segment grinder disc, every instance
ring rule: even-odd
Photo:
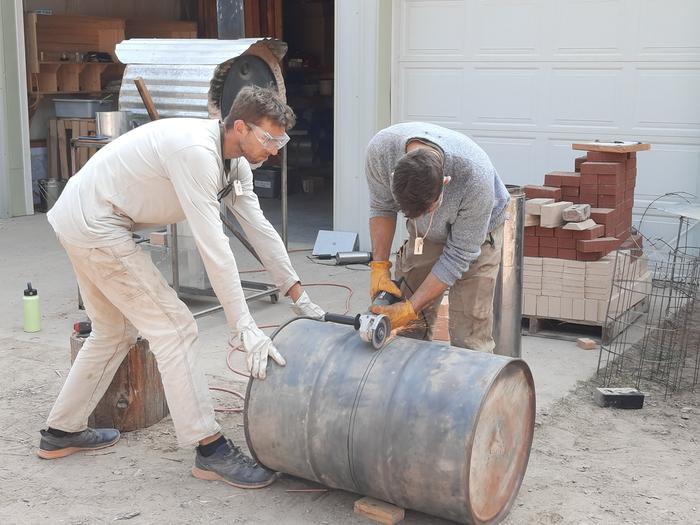
[[[384,315],[379,315],[375,322],[372,339],[372,344],[374,348],[378,350],[383,347],[391,332],[391,323],[388,317]]]

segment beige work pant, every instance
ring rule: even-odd
[[[494,292],[502,254],[503,234],[503,225],[491,232],[481,247],[481,254],[470,266],[468,270],[449,288],[449,330],[451,345],[486,352],[493,352],[495,344],[492,334]],[[399,251],[397,258],[395,278],[406,278],[402,288],[403,293],[408,299],[427,277],[443,251],[445,245],[425,240],[422,255],[412,254],[416,235],[409,226],[409,238]],[[432,340],[438,309],[443,297],[439,297],[419,314],[419,321],[400,331],[400,335],[419,339]]]
[[[112,247],[88,249],[74,246],[60,239],[72,263],[86,310],[92,324],[92,331],[79,352],[47,421],[50,427],[69,432],[83,431],[86,427],[89,416],[109,386],[115,373],[139,334],[149,341],[150,348],[156,358],[170,412],[180,446],[191,446],[206,437],[216,434],[221,429],[215,419],[206,378],[199,363],[199,352],[196,344],[198,332],[196,323],[192,315],[152,262],[150,256],[130,240]]]

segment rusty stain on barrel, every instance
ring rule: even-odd
[[[523,360],[450,347],[442,344],[399,337],[389,342],[381,351],[373,351],[352,328],[300,318],[286,326],[275,336],[275,344],[287,360],[287,367],[269,366],[266,381],[250,380],[246,394],[245,429],[250,452],[266,467],[334,487],[385,500],[400,506],[463,523],[484,525],[498,523],[506,516],[515,499],[525,473],[533,437],[535,414],[535,393],[531,372]]]

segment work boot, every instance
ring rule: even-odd
[[[87,428],[86,430],[76,433],[68,433],[63,437],[59,437],[46,430],[41,430],[41,439],[37,453],[40,458],[47,459],[54,459],[64,457],[83,450],[96,450],[108,447],[114,445],[120,438],[120,432],[115,429],[97,429]]]
[[[239,488],[248,489],[261,488],[271,485],[276,479],[276,473],[258,464],[254,460],[247,456],[228,439],[219,446],[211,456],[205,457],[197,449],[195,461],[195,465],[192,469],[192,475],[198,479],[209,480],[220,480]]]

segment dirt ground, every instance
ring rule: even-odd
[[[42,461],[34,455],[38,431],[67,371],[65,359],[46,360],[61,353],[7,339],[0,341],[0,369],[3,378],[0,390],[0,524],[57,522],[75,525],[127,521],[131,524],[162,523],[227,523],[358,524],[370,522],[351,513],[355,495],[341,491],[304,493],[287,490],[317,487],[311,483],[286,476],[267,490],[243,491],[222,484],[198,481],[189,475],[193,452],[178,449],[169,419],[143,431],[126,434],[116,447],[88,454],[80,454],[56,461]],[[700,393],[676,395],[665,400],[662,394],[650,393],[643,409],[630,411],[599,408],[591,402],[591,383],[581,383],[573,392],[538,415],[534,443],[524,484],[506,524],[632,524],[700,523],[698,481],[700,477]],[[222,414],[219,419],[233,439],[243,441],[241,414]],[[446,522],[414,512],[407,512],[406,524],[437,524]],[[229,396],[216,395],[223,406],[237,406]]]
[[[4,316],[0,323],[0,524],[64,523],[77,525],[98,523],[158,524],[233,523],[347,525],[372,523],[353,514],[353,503],[359,496],[342,491],[294,492],[290,490],[319,487],[306,481],[285,476],[266,490],[244,491],[222,484],[197,480],[190,475],[193,451],[178,449],[169,418],[146,430],[125,434],[116,447],[53,461],[40,460],[35,454],[39,431],[69,369],[68,329],[75,318],[75,290],[65,258],[49,236],[24,243],[21,251],[7,235],[9,224],[0,222],[0,311]],[[509,525],[542,524],[700,524],[700,389],[664,398],[662,390],[648,387],[644,409],[628,411],[598,408],[592,401],[593,382],[583,381],[562,389],[552,403],[540,404],[531,456],[524,482],[510,515],[502,522]],[[225,325],[213,316],[200,321],[200,333],[207,348],[209,385],[244,389],[244,384],[221,365]],[[37,274],[54,276],[54,280],[39,282],[44,303],[44,327],[39,334],[22,333],[18,286],[25,274]],[[551,347],[544,364],[533,368],[539,388],[544,392],[548,365],[551,377],[558,374],[555,355],[579,355],[573,343]],[[220,414],[219,419],[229,437],[244,443],[241,414]],[[447,522],[408,510],[405,523],[439,525]],[[258,305],[255,316],[273,318],[281,305]],[[319,267],[303,266],[303,253],[294,262],[308,278],[318,278]],[[234,397],[219,392],[213,394],[220,406],[240,406]],[[350,283],[362,278],[358,271],[335,275],[337,281]],[[323,299],[328,308],[339,308],[344,302],[343,294]],[[528,338],[523,344],[535,349],[552,344],[544,339]],[[10,226],[17,232],[36,221],[15,222]],[[566,360],[558,366],[579,366]],[[360,308],[362,297],[352,307]],[[596,359],[590,352],[588,362]]]

